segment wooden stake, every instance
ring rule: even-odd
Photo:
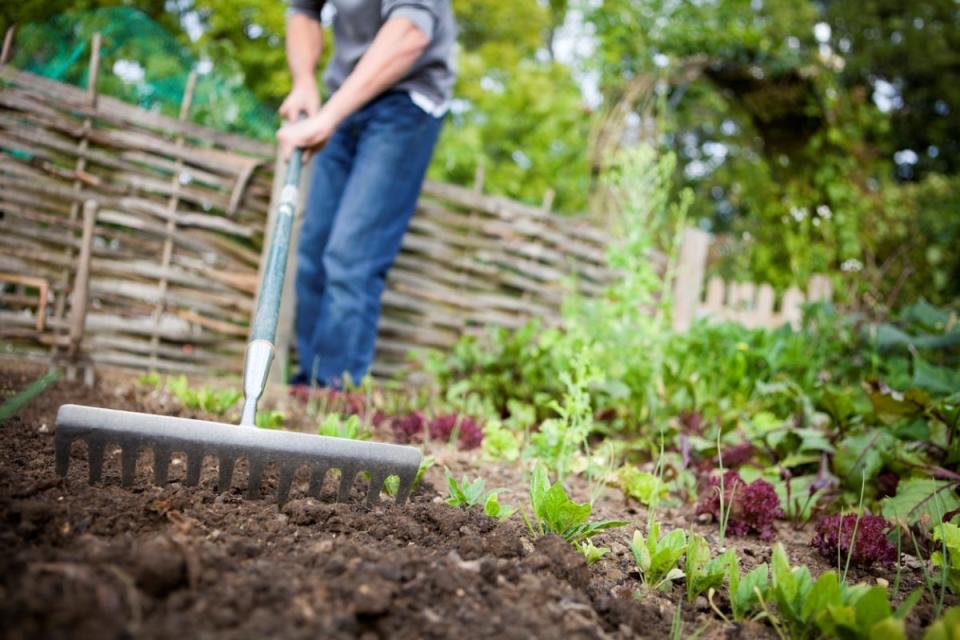
[[[98,208],[97,200],[90,199],[83,204],[83,226],[80,251],[76,268],[76,273],[72,290],[72,297],[69,327],[67,356],[71,359],[77,359],[81,352],[82,342],[84,336],[89,298],[90,278],[93,238]]]
[[[3,43],[2,50],[0,53],[0,66],[7,64],[12,56],[13,41],[15,35],[16,25],[12,25],[6,31]]]
[[[100,62],[101,34],[97,32],[92,36],[90,62],[89,62],[87,82],[87,98],[88,106],[95,109],[97,102],[97,84]],[[93,125],[92,119],[88,117],[84,120],[81,137],[78,147],[78,158],[75,165],[75,175],[83,174],[86,168],[86,152],[89,146],[89,133]],[[59,320],[63,318],[66,305],[65,295],[60,295],[55,302],[54,317]],[[68,218],[71,223],[77,220],[80,212],[80,206],[79,199],[75,199],[71,204]],[[69,279],[69,267],[62,272],[60,280],[64,289]],[[78,178],[73,182],[73,190],[78,193],[83,190],[83,181]],[[73,248],[68,246],[65,256],[70,264],[73,260]]]
[[[153,315],[155,330],[151,338],[150,358],[156,362],[158,356],[160,320],[166,306],[165,298],[169,285],[168,272],[172,260],[180,199],[180,181],[184,166],[182,158],[178,156],[171,180],[172,192],[167,204],[166,211],[168,215],[165,231],[165,235],[161,259],[161,269],[163,274],[159,282],[159,300],[154,310]],[[197,70],[192,70],[188,78],[181,104],[179,114],[179,120],[183,122],[187,119],[192,101],[197,79]],[[184,146],[184,137],[182,133],[177,136],[176,143],[178,150]]]

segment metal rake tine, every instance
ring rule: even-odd
[[[187,465],[185,481],[185,486],[197,486],[199,483],[202,465],[204,457],[203,452],[193,452],[187,454]]]
[[[263,473],[265,465],[263,461],[253,457],[248,459],[249,465],[249,473],[247,491],[247,499],[256,499],[258,496]]]
[[[65,438],[55,438],[54,444],[55,452],[55,471],[58,476],[65,477],[69,469],[70,455],[72,440]]]
[[[364,503],[368,506],[375,504],[379,499],[380,493],[387,475],[383,472],[374,472],[371,476],[370,486]]]
[[[87,442],[88,446],[89,483],[93,484],[101,480],[105,451],[105,447],[106,443],[98,439],[92,438]]]
[[[171,458],[171,450],[167,447],[158,445],[154,447],[154,484],[161,485],[167,483],[169,466]]]
[[[341,469],[341,479],[337,499],[338,502],[345,502],[348,500],[350,493],[359,470],[351,466],[345,465]]]
[[[288,499],[290,489],[296,468],[295,466],[286,465],[282,465],[280,469],[277,497],[278,506],[282,506]]]
[[[230,456],[220,456],[218,464],[218,475],[217,492],[223,492],[229,490],[231,486],[235,460]]]
[[[126,487],[131,486],[134,482],[136,470],[136,465],[139,453],[139,447],[132,442],[122,446],[121,457],[121,484]]]
[[[364,491],[368,503],[376,502],[386,476],[397,475],[401,480],[397,502],[403,503],[409,494],[423,454],[412,447],[321,436],[293,431],[274,431],[207,421],[64,404],[58,411],[55,437],[56,468],[59,473],[66,474],[70,463],[71,442],[79,438],[86,441],[91,482],[100,481],[107,446],[119,445],[122,466],[121,479],[125,485],[135,480],[139,448],[150,448],[153,454],[154,479],[158,485],[166,484],[173,451],[186,453],[185,485],[195,485],[202,476],[203,460],[206,454],[218,458],[218,491],[230,490],[237,460],[243,458],[248,466],[246,493],[252,499],[260,496],[263,477],[268,465],[277,464],[280,476],[277,497],[280,504],[289,499],[293,480],[300,466],[306,465],[310,472],[309,491],[311,496],[318,497],[322,494],[325,477],[331,467],[339,470],[339,486],[335,494],[340,501],[348,501],[359,472],[368,471],[372,486]]]
[[[396,505],[403,505],[408,498],[412,490],[414,481],[416,477],[417,470],[411,471],[401,471],[398,475],[399,479],[396,500]]]

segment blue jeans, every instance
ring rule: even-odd
[[[396,256],[414,210],[443,119],[433,117],[416,106],[405,92],[386,92],[346,119],[316,157],[297,253],[296,301],[296,336],[301,371],[291,382],[304,384],[316,380],[320,385],[340,386],[345,373],[358,383],[372,363],[386,275]]]

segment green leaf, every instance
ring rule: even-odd
[[[938,394],[951,394],[960,390],[960,370],[940,367],[928,363],[914,352],[913,357],[914,369],[912,383],[916,387]]]
[[[904,621],[893,617],[888,617],[870,627],[867,636],[868,640],[906,640],[907,636]]]
[[[765,563],[759,565],[740,580],[739,571],[734,561],[730,574],[731,606],[735,620],[743,620],[759,607],[759,600],[757,596],[757,591],[765,595],[769,587],[769,566]],[[734,582],[734,576],[736,576],[736,586]]]
[[[822,574],[813,585],[809,595],[802,604],[801,613],[801,619],[806,621],[813,620],[818,613],[827,611],[828,607],[842,605],[840,583],[836,572],[831,570]]]
[[[897,419],[907,416],[914,416],[922,414],[928,405],[930,400],[928,393],[918,389],[912,389],[902,392],[892,389],[876,380],[866,382],[864,387],[876,414],[882,418],[891,419]]]
[[[895,450],[897,442],[885,429],[874,429],[861,434],[845,438],[838,444],[836,453],[834,457],[834,472],[849,488],[859,489],[862,477],[869,481],[876,476]]]
[[[484,510],[485,514],[504,522],[507,519],[518,510],[514,507],[500,504],[497,495],[498,491],[491,491],[484,504]]]
[[[893,612],[888,599],[887,593],[885,588],[880,586],[871,587],[855,604],[857,622],[860,627],[866,629],[870,629],[879,623],[888,619],[893,619]]]
[[[929,627],[923,637],[923,640],[960,640],[960,607],[955,606],[946,610],[943,616]]]
[[[954,482],[925,478],[911,478],[900,483],[896,496],[885,498],[882,502],[882,513],[888,519],[905,522],[911,526],[924,519],[928,526],[942,521],[946,513],[960,509],[960,501],[955,490],[958,484]]]
[[[636,564],[642,575],[646,575],[649,571],[651,566],[652,560],[650,551],[647,546],[644,536],[639,530],[635,530],[630,544],[630,548]],[[654,535],[653,530],[651,533]]]
[[[650,473],[641,471],[633,466],[625,465],[617,471],[617,480],[623,492],[646,506],[650,506],[659,502],[667,497],[669,493],[666,484],[658,477]]]

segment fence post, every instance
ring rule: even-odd
[[[87,107],[96,108],[98,98],[97,85],[100,66],[101,32],[95,32],[92,37],[87,82]],[[78,156],[74,169],[77,176],[73,183],[73,190],[78,194],[83,190],[83,184],[79,176],[86,170],[86,154],[89,144],[89,134],[94,124],[92,117],[87,117],[84,121],[79,142],[77,148]],[[65,295],[55,295],[54,318],[58,320],[63,318],[66,306]],[[72,202],[69,213],[69,222],[73,222],[79,217],[81,206],[78,198]],[[65,288],[69,281],[70,273],[70,267],[66,266],[60,274],[60,284]],[[69,263],[73,258],[73,246],[68,246],[65,252],[65,257]]]
[[[710,240],[710,236],[707,232],[694,228],[688,228],[684,231],[673,289],[673,330],[683,331],[689,328],[695,319],[700,300]]]
[[[154,326],[150,344],[150,356],[153,366],[157,364],[160,337],[159,330],[162,317],[166,307],[166,297],[169,286],[169,271],[171,267],[175,247],[174,238],[177,228],[180,199],[181,176],[184,168],[184,159],[177,157],[171,181],[172,191],[167,203],[166,211],[169,215],[165,230],[165,235],[160,265],[162,273],[158,286],[158,301],[154,309]],[[187,121],[197,81],[197,72],[195,68],[189,75],[180,106],[179,121]],[[182,149],[184,145],[184,137],[182,133],[177,136],[176,143],[178,149]]]
[[[784,293],[781,305],[780,324],[789,324],[795,329],[799,329],[802,319],[802,311],[801,307],[805,300],[804,295],[797,287],[791,287]]]
[[[756,302],[753,317],[753,327],[773,328],[773,311],[775,299],[775,293],[773,287],[768,283],[763,283],[758,287],[756,295]]]

